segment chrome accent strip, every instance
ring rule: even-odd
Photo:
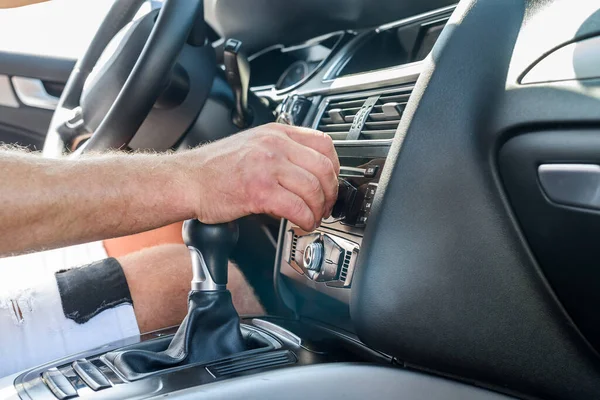
[[[391,85],[397,85],[415,82],[419,76],[423,68],[423,62],[416,62],[396,67],[373,71],[360,74],[350,75],[338,78],[332,81],[329,90],[332,91],[338,91],[342,89],[347,90],[362,90],[377,87]]]
[[[192,290],[203,291],[218,291],[226,289],[226,285],[215,283],[208,269],[202,254],[194,247],[188,247],[191,256],[192,262],[193,277],[191,283]]]
[[[600,207],[600,165],[594,164],[543,164],[538,167],[538,178],[543,189],[547,197],[554,202],[559,204],[598,210]]]
[[[302,346],[302,339],[298,336],[286,329],[280,326],[265,320],[255,318],[251,320],[253,325],[266,331],[282,340],[289,342],[298,346]]]
[[[376,30],[376,32],[379,32],[391,29],[407,24],[423,19],[446,13],[453,11],[457,7],[457,3],[453,5],[447,6],[439,9],[430,11],[422,14],[417,15],[400,20],[389,23],[379,26]]]
[[[367,170],[364,168],[359,168],[353,167],[341,166],[340,169],[340,173],[343,174],[344,172],[351,173],[357,173],[361,175],[364,175],[364,172]]]
[[[47,92],[41,80],[33,78],[14,76],[11,79],[16,93],[20,101],[24,104],[31,107],[53,110],[58,106],[59,98],[51,95]]]
[[[0,75],[0,106],[15,108],[19,108],[19,103],[16,98],[11,85],[9,77],[6,75]]]

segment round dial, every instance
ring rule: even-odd
[[[305,249],[303,259],[305,268],[313,271],[318,272],[321,266],[321,262],[323,255],[323,244],[319,242],[314,242],[307,245]]]
[[[309,73],[310,68],[307,62],[302,60],[300,60],[293,63],[283,72],[278,81],[276,85],[276,89],[283,89],[292,86],[297,83],[303,80]]]

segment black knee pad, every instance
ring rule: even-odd
[[[121,265],[115,258],[108,258],[87,265],[71,269],[58,271],[55,275],[61,299],[63,311],[66,317],[81,325],[103,311],[117,306],[121,304],[133,304],[133,302],[125,275]]]

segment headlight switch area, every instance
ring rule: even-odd
[[[316,282],[324,282],[329,287],[346,288],[350,287],[355,264],[360,250],[359,244],[335,235],[321,232],[309,233],[297,227],[293,227],[286,232],[284,255],[288,264],[297,272]]]

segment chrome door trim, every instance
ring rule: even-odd
[[[19,103],[13,91],[10,81],[9,77],[6,75],[0,75],[0,106],[15,108],[19,108]]]
[[[38,108],[50,110],[55,110],[58,104],[59,98],[51,95],[47,92],[41,80],[37,79],[17,76],[13,76],[11,80],[17,96],[22,103],[28,106]]]

